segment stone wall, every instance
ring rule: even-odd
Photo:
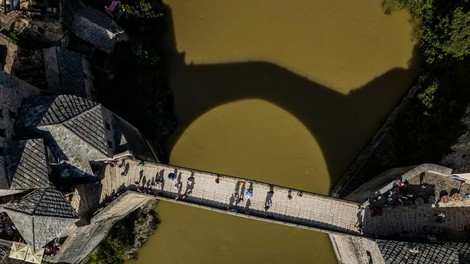
[[[343,198],[374,177],[387,170],[396,167],[404,166],[399,163],[399,158],[395,149],[396,145],[394,134],[392,127],[395,122],[400,122],[397,118],[399,114],[417,93],[418,87],[414,85],[396,108],[392,112],[387,119],[385,123],[375,135],[370,142],[359,155],[351,166],[342,178],[331,191],[330,195],[337,198]]]

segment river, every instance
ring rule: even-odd
[[[292,1],[250,0],[227,1],[217,0],[165,0],[171,11],[171,24],[166,41],[170,72],[169,81],[174,98],[178,126],[167,145],[172,164],[237,176],[320,193],[327,194],[382,123],[416,77],[416,60],[410,33],[411,29],[405,13],[384,14],[379,0],[296,0]],[[139,252],[139,260],[131,263],[286,263],[336,263],[328,237],[324,234],[255,221],[165,202],[156,206],[162,221],[156,233]]]

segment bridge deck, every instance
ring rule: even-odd
[[[97,204],[108,201],[118,194],[126,189],[137,189],[157,194],[167,200],[183,203],[187,203],[226,212],[230,212],[236,215],[255,218],[292,225],[296,225],[329,231],[351,234],[359,234],[355,224],[357,220],[358,204],[303,191],[299,197],[300,190],[291,190],[292,199],[288,199],[289,188],[277,186],[245,179],[161,164],[146,162],[144,166],[140,166],[137,161],[127,160],[125,166],[106,166],[100,187],[83,188],[78,196],[74,196],[72,203],[76,208],[97,207]],[[273,204],[265,211],[266,203],[269,199]],[[168,177],[171,172],[177,177],[171,181]],[[250,189],[252,193],[252,197],[248,199],[246,193]],[[126,169],[126,165],[128,172],[125,176],[121,175]],[[194,181],[187,181],[190,176],[194,177]],[[215,181],[219,176],[219,184]],[[234,194],[238,193],[238,199]],[[243,195],[244,199],[239,201]]]

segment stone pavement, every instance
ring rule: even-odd
[[[382,215],[372,217],[369,207],[366,210],[364,221],[364,235],[370,237],[383,237],[401,233],[405,233],[409,232],[417,234],[429,234],[433,228],[442,231],[446,230],[449,234],[453,234],[453,238],[457,239],[459,233],[465,233],[465,229],[470,226],[470,207],[440,207],[432,206],[428,204],[423,205],[403,207],[405,206],[398,206],[394,208],[385,208]],[[436,222],[437,215],[442,212],[445,214],[445,222],[441,223]]]

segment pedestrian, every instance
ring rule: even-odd
[[[174,180],[175,178],[175,174],[173,173],[169,173],[168,176],[169,181],[170,180]]]
[[[288,192],[288,199],[291,200],[293,198],[291,194],[292,192],[291,188]]]
[[[140,163],[139,161],[138,166],[144,166],[145,165],[145,161],[144,160],[140,160]]]
[[[272,206],[272,202],[273,201],[270,200],[266,201],[265,206],[265,211],[266,211]]]
[[[188,179],[189,183],[190,182],[194,181],[195,178],[192,176],[191,175]]]
[[[218,176],[215,180],[215,183],[219,184],[220,183],[220,179]]]
[[[444,223],[445,221],[445,211],[444,213],[443,211],[439,213],[434,216],[438,216],[437,217],[435,221],[438,223]]]

